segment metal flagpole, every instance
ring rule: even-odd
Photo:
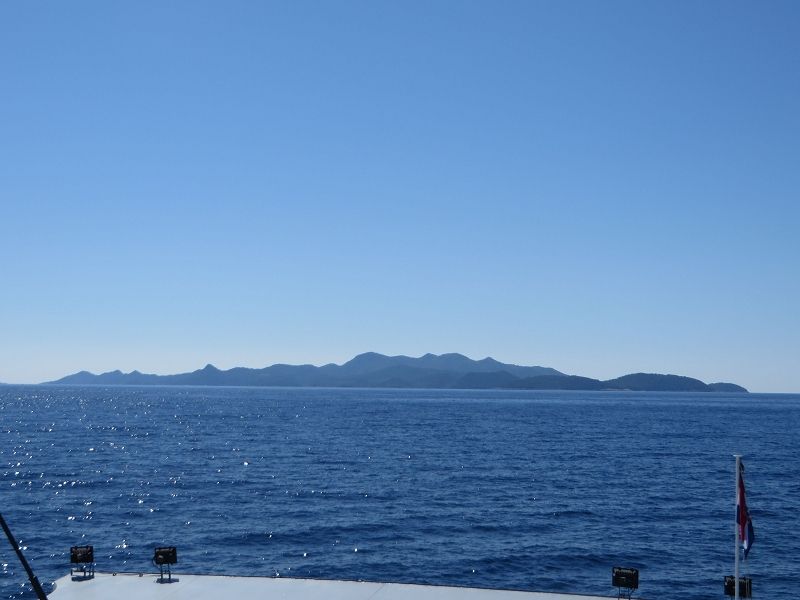
[[[735,464],[736,476],[735,481],[737,516],[735,520],[735,567],[734,578],[735,600],[739,600],[739,548],[740,542],[738,513],[739,507],[739,483],[740,471],[741,455],[735,455]]]

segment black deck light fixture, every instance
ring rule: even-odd
[[[618,598],[625,598],[630,599],[634,591],[638,589],[639,575],[639,569],[622,567],[613,567],[612,572],[612,586],[618,588]]]
[[[177,548],[173,546],[171,547],[155,547],[154,556],[152,560],[154,565],[159,566],[160,570],[160,577],[158,580],[159,583],[171,583],[174,581],[178,581],[177,579],[173,580],[171,576],[171,570],[170,566],[177,563]],[[167,579],[164,578],[164,574],[165,566],[167,571]]]
[[[751,578],[743,577],[739,577],[739,598],[752,598],[752,582]],[[733,597],[735,594],[735,576],[724,576],[724,591],[725,595]]]
[[[83,546],[72,546],[70,549],[70,563],[75,566],[70,568],[70,574],[73,581],[79,581],[94,578],[94,567],[93,546],[89,545]]]

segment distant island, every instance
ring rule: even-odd
[[[604,381],[575,375],[568,375],[548,367],[505,364],[488,357],[481,360],[474,360],[456,353],[438,355],[428,354],[417,358],[405,356],[389,356],[371,352],[359,355],[342,365],[330,364],[322,366],[277,364],[260,369],[238,367],[223,371],[210,364],[203,368],[189,373],[166,375],[145,374],[138,371],[124,373],[118,370],[97,375],[83,371],[44,384],[49,385],[160,385],[325,387],[475,389],[563,390],[597,391],[610,390],[682,392],[714,392],[747,393],[747,389],[732,383],[705,383],[697,379],[677,375],[636,373]]]

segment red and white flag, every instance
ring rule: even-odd
[[[740,462],[738,477],[738,488],[736,508],[736,517],[739,530],[739,539],[744,550],[745,559],[754,541],[754,532],[751,518],[747,506],[745,495],[745,489],[743,477],[744,469],[744,465]]]

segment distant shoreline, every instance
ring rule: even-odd
[[[82,371],[42,385],[81,385],[194,386],[247,387],[409,389],[584,391],[632,391],[714,393],[749,393],[744,387],[731,383],[705,383],[697,379],[678,375],[651,373],[635,373],[608,380],[602,380],[566,374],[549,367],[505,364],[488,357],[481,360],[474,360],[460,354],[425,355],[420,357],[389,356],[372,352],[358,355],[342,365],[330,364],[322,366],[277,364],[260,369],[237,367],[223,371],[210,364],[193,372],[170,375],[147,374],[136,371],[125,373],[119,370],[98,374]]]
[[[116,384],[94,383],[69,383],[43,382],[41,383],[2,383],[0,387],[75,388],[138,388],[142,389],[175,388],[196,389],[200,388],[215,389],[236,389],[315,390],[326,390],[401,391],[405,390],[416,392],[433,391],[440,392],[523,392],[564,392],[572,394],[586,393],[599,394],[628,393],[632,394],[641,393],[688,395],[728,396],[732,395],[751,396],[796,396],[800,393],[790,392],[755,392],[748,390],[741,392],[702,392],[667,390],[600,389],[592,390],[512,388],[447,388],[411,387],[337,386],[299,386],[277,385],[222,385],[200,384],[134,384],[122,383]]]

